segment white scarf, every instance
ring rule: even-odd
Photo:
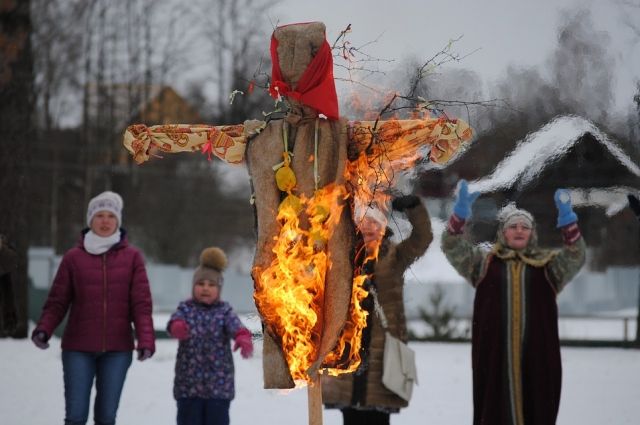
[[[114,245],[120,241],[121,237],[119,229],[110,236],[106,237],[102,237],[96,234],[91,230],[86,233],[84,237],[84,246],[85,250],[91,254],[98,255],[102,254],[106,252]]]

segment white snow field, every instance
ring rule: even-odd
[[[636,425],[640,423],[640,350],[600,348],[562,348],[562,355],[564,371],[561,407],[558,421],[558,425]],[[42,352],[28,340],[0,339],[0,408],[2,425],[50,425],[63,423],[64,405],[59,339],[54,338],[49,349]],[[411,343],[417,354],[419,373],[419,384],[409,407],[391,418],[392,425],[410,424],[457,425],[471,424],[472,418],[470,344]],[[175,424],[175,405],[172,395],[173,368],[177,344],[176,340],[158,340],[156,356],[143,363],[134,361],[125,384],[118,415],[118,425],[152,425]],[[231,423],[236,425],[273,424],[303,425],[307,423],[307,403],[306,388],[288,392],[262,389],[261,341],[256,341],[254,358],[243,360],[238,354],[234,354],[236,369],[236,398],[231,405]],[[323,415],[324,425],[341,425],[341,415],[336,411],[325,410]]]

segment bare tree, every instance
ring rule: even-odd
[[[44,200],[42,207],[31,212],[37,222],[43,222],[36,215],[46,215],[49,219],[49,237],[38,237],[39,243],[49,243],[58,248],[69,246],[73,240],[68,234],[79,225],[68,225],[68,214],[60,215],[61,206],[71,203],[83,205],[97,191],[114,187],[113,175],[124,170],[119,169],[118,160],[123,150],[119,141],[124,128],[132,117],[159,87],[167,83],[171,72],[184,65],[188,52],[181,43],[188,43],[187,31],[175,30],[175,22],[185,22],[179,15],[180,6],[169,0],[106,1],[102,0],[34,0],[32,11],[34,18],[34,48],[37,102],[40,121],[36,153],[37,177],[42,184],[34,185],[34,190],[39,192],[35,198]],[[79,126],[81,137],[63,138],[60,127]]]
[[[615,59],[610,51],[610,37],[606,32],[595,30],[590,11],[585,8],[563,12],[564,20],[558,31],[558,46],[551,59],[551,67],[554,79],[554,85],[558,88],[560,100],[571,107],[574,113],[589,117],[599,122],[605,122],[612,104],[613,96],[613,66]]]
[[[199,65],[208,69],[205,81],[216,87],[212,92],[215,100],[211,106],[215,121],[221,123],[234,123],[257,117],[253,115],[272,102],[265,96],[251,96],[252,87],[256,84],[264,85],[266,78],[264,71],[268,64],[264,62],[268,56],[268,34],[270,30],[267,11],[280,0],[199,0],[193,2],[190,11],[200,30],[199,35],[204,54],[203,59]],[[230,95],[236,91],[239,95],[231,103]]]
[[[65,95],[77,89],[79,81],[76,71],[81,52],[81,39],[77,25],[60,25],[64,22],[69,23],[79,17],[85,5],[76,1],[68,2],[34,0],[30,3],[33,25],[33,39],[35,79],[35,87],[39,134],[37,139],[50,140],[53,129],[57,127],[62,119],[73,110],[73,101],[69,102],[70,96]],[[51,177],[48,182],[50,193],[48,208],[50,231],[49,239],[55,244],[58,238],[58,222],[60,175],[60,145],[54,142],[49,148],[49,164],[51,168]]]

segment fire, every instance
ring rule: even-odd
[[[276,175],[279,189],[289,194],[279,206],[277,220],[281,227],[273,248],[274,258],[270,265],[263,270],[256,268],[252,274],[258,277],[254,293],[256,304],[270,333],[280,344],[292,378],[299,383],[311,382],[311,368],[322,367],[321,372],[333,375],[354,372],[360,364],[361,337],[369,314],[361,305],[368,294],[364,286],[369,276],[365,274],[354,273],[348,317],[334,349],[320,359],[319,347],[322,337],[325,278],[332,265],[327,246],[341,217],[344,201],[352,201],[354,222],[365,241],[366,260],[376,259],[386,227],[390,190],[395,183],[397,173],[407,170],[426,157],[434,163],[444,163],[457,151],[461,143],[471,139],[471,130],[464,122],[428,118],[424,119],[380,121],[377,129],[374,121],[352,123],[350,128],[353,151],[345,171],[346,185],[331,184],[317,190],[311,198],[294,196],[295,176],[285,177]],[[283,169],[289,167],[286,156]]]
[[[433,163],[442,164],[448,161],[459,149],[463,143],[471,140],[472,132],[469,126],[461,120],[452,120],[443,117],[406,120],[391,120],[378,122],[379,127],[375,128],[376,121],[355,121],[351,127],[351,139],[355,146],[355,151],[360,154],[347,165],[346,176],[353,189],[354,219],[360,230],[362,221],[368,216],[379,221],[382,226],[386,226],[387,205],[390,197],[389,191],[395,183],[396,174],[414,167],[417,162],[427,158]]]
[[[364,288],[364,284],[367,278],[367,275],[358,275],[353,278],[351,301],[348,318],[335,349],[325,357],[323,365],[323,372],[333,376],[336,376],[343,373],[352,373],[357,369],[361,362],[360,350],[361,348],[361,336],[366,324],[368,312],[362,308],[362,301],[367,297],[368,293]]]
[[[462,144],[471,138],[472,132],[465,122],[426,118],[400,121],[394,120],[380,122],[380,128],[374,128],[375,121],[353,122],[351,138],[358,156],[347,163],[345,177],[350,188],[354,222],[364,240],[365,257],[363,264],[370,260],[377,260],[379,249],[386,229],[390,196],[389,190],[394,186],[397,174],[414,167],[417,162],[425,158],[437,163],[447,162]],[[362,308],[362,302],[368,294],[364,287],[365,281],[372,276],[356,272],[353,279],[351,303],[347,321],[336,347],[324,360],[325,372],[331,375],[355,371],[361,362],[360,351],[362,334],[369,313]]]
[[[366,257],[363,263],[377,259],[379,250],[385,231],[388,219],[389,190],[394,186],[397,173],[410,169],[419,161],[426,157],[437,163],[445,163],[457,151],[462,143],[471,139],[472,131],[463,121],[450,121],[443,119],[417,119],[401,121],[393,120],[382,122],[379,129],[374,129],[375,122],[357,122],[353,124],[351,138],[360,154],[348,163],[345,172],[346,181],[351,185],[354,222],[363,238]],[[350,313],[337,348],[326,358],[337,362],[351,346],[350,365],[342,370],[328,369],[328,373],[333,375],[345,371],[355,371],[361,360],[358,353],[360,348],[360,337],[366,324],[367,312],[362,309],[361,303],[368,294],[364,287],[365,282],[372,276],[366,274],[354,275]]]
[[[311,199],[289,195],[280,206],[277,219],[281,226],[280,232],[273,249],[275,256],[270,266],[263,270],[255,270],[253,274],[259,277],[254,296],[258,308],[273,334],[278,336],[293,380],[309,381],[308,370],[317,359],[322,329],[321,315],[324,297],[324,287],[326,272],[332,265],[326,250],[326,243],[331,237],[341,215],[343,206],[340,201],[348,196],[344,186],[332,184],[318,190]]]

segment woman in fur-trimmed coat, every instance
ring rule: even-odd
[[[395,413],[409,404],[383,386],[382,380],[385,333],[379,318],[374,312],[372,296],[370,295],[364,300],[363,305],[369,312],[367,324],[362,337],[362,362],[358,370],[352,374],[344,374],[337,377],[323,377],[323,401],[326,408],[338,408],[342,410],[345,425],[362,424],[374,425],[389,424],[390,413]],[[423,254],[433,239],[430,220],[427,210],[417,197],[411,195],[395,199],[392,205],[395,210],[404,211],[412,227],[411,235],[397,245],[389,240],[389,228],[381,244],[378,259],[374,264],[365,264],[364,271],[369,272],[373,268],[373,276],[369,283],[376,289],[380,303],[388,322],[388,329],[392,335],[406,342],[408,338],[405,317],[403,299],[404,271]],[[374,228],[363,226],[363,237],[365,244],[380,233]]]
[[[547,250],[538,248],[534,218],[526,211],[509,204],[501,213],[496,242],[490,250],[483,250],[465,239],[462,233],[464,224],[471,212],[471,205],[480,193],[469,193],[466,181],[461,181],[454,210],[442,239],[442,249],[453,267],[476,288],[472,328],[472,365],[473,377],[474,425],[555,425],[560,402],[561,382],[561,364],[556,297],[560,290],[574,277],[585,262],[585,244],[577,224],[577,217],[572,208],[568,191],[562,189],[556,190],[555,200],[558,211],[558,227],[562,233],[564,245],[561,249]]]

